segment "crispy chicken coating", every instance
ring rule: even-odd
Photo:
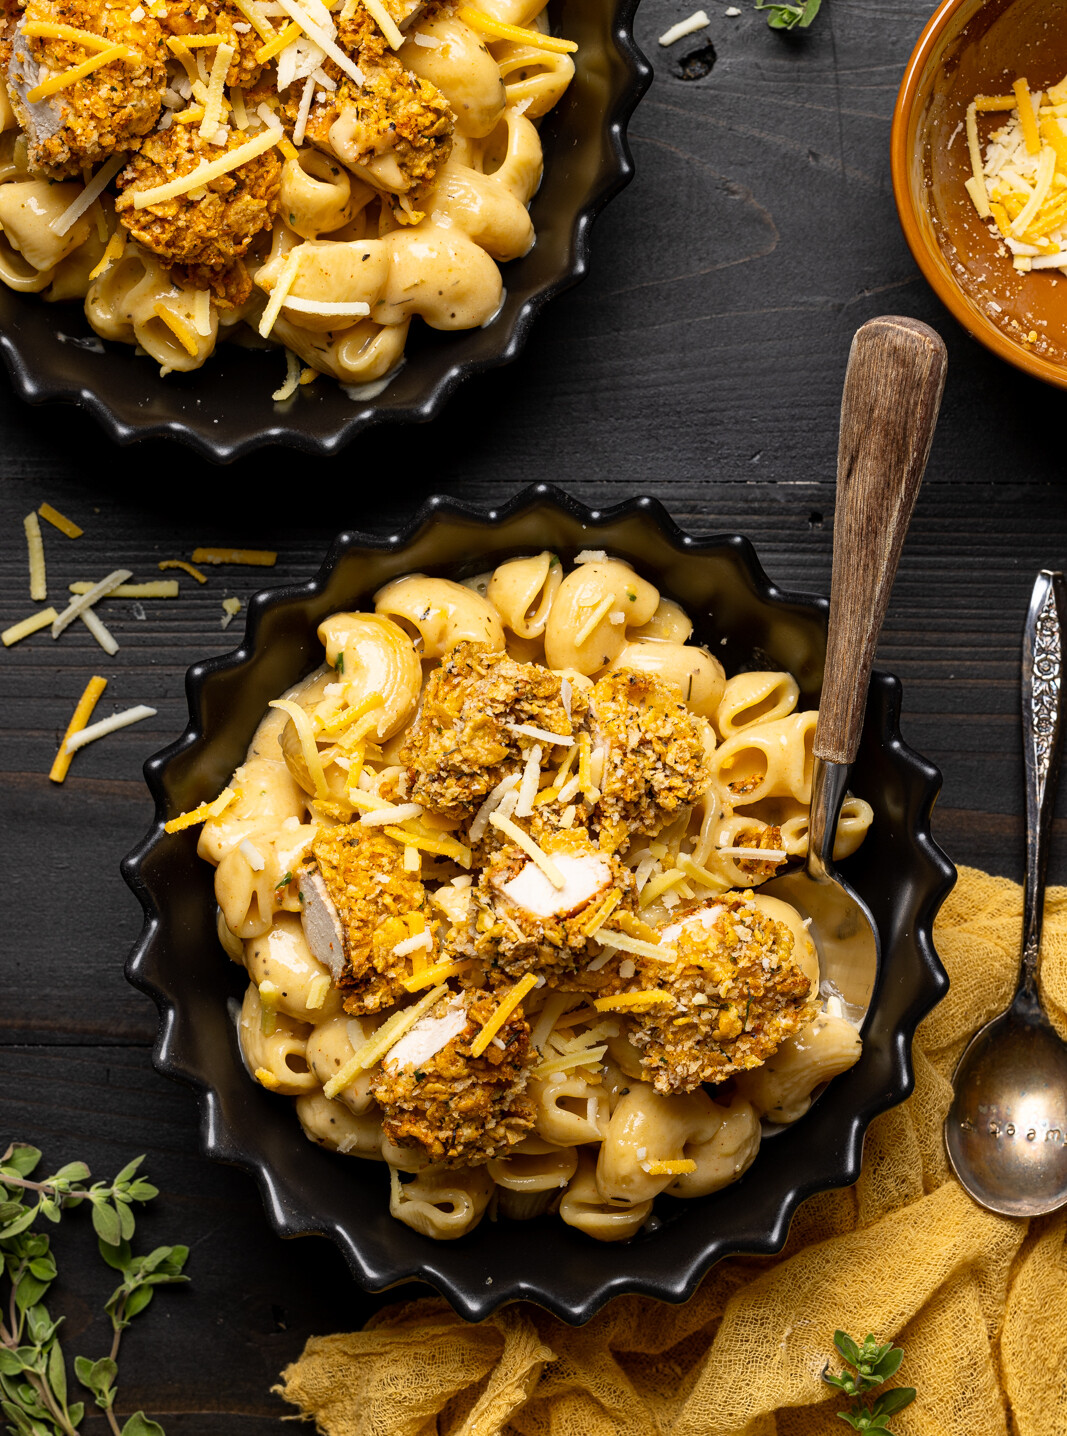
[[[201,290],[206,289],[210,291],[216,308],[223,311],[239,308],[246,303],[253,291],[253,281],[243,258],[237,258],[227,265],[219,267],[203,264],[175,265],[170,272],[175,282],[185,289]]]
[[[406,916],[425,910],[425,891],[419,877],[403,869],[403,848],[381,833],[355,823],[321,829],[311,846],[312,863],[301,877],[301,891],[307,912],[317,900],[312,886],[317,876],[334,908],[340,928],[343,962],[335,967],[336,982],[344,991],[344,1008],[352,1014],[370,1013],[392,1005],[407,994],[400,983],[413,972],[411,957],[398,957],[393,949],[413,936]],[[320,948],[312,930],[305,925],[313,952]],[[432,951],[421,950],[432,961]]]
[[[677,919],[661,931],[660,942],[677,950],[673,961],[640,957],[630,990],[661,992],[661,1000],[637,1015],[630,1037],[649,1079],[661,1093],[690,1092],[703,1083],[720,1083],[735,1073],[761,1065],[785,1039],[811,1020],[816,1013],[810,981],[795,959],[792,934],[785,925],[757,910],[750,891],[728,894]]]
[[[250,26],[241,12],[227,0],[211,0],[210,6],[202,0],[167,0],[166,14],[161,23],[165,33],[178,39],[189,35],[218,34],[236,51],[226,76],[227,87],[236,85],[246,89],[255,84],[265,67],[254,56],[263,43],[261,36]]]
[[[358,171],[366,171],[377,187],[418,200],[431,188],[440,168],[447,161],[452,145],[453,119],[447,100],[433,84],[409,72],[388,49],[370,64],[365,53],[357,57],[366,77],[360,88],[338,70],[339,88],[312,105],[306,128],[307,140],[325,150],[332,151],[343,164]],[[338,35],[345,50],[345,28],[341,26]]]
[[[522,1139],[533,1125],[536,1108],[524,1091],[529,1072],[539,1056],[530,1043],[530,1028],[519,1006],[511,1013],[481,1057],[472,1056],[471,1045],[498,1005],[498,997],[489,991],[473,989],[461,994],[445,994],[387,1056],[370,1087],[382,1110],[384,1133],[394,1145],[422,1150],[432,1162],[450,1166],[483,1164]],[[455,1027],[462,1029],[435,1051],[434,1044]]]
[[[489,982],[518,978],[530,971],[544,974],[550,986],[610,991],[617,987],[618,958],[587,972],[588,964],[601,950],[587,931],[607,902],[611,917],[635,908],[636,896],[633,874],[614,855],[600,851],[580,827],[546,835],[540,843],[564,879],[564,887],[558,890],[520,848],[508,843],[491,853],[472,892],[466,933],[456,948],[480,960]]]
[[[425,682],[422,708],[401,750],[400,759],[408,768],[411,799],[452,818],[471,818],[486,796],[504,777],[523,770],[523,752],[538,740],[514,731],[516,725],[524,725],[572,738],[586,711],[586,697],[576,688],[569,694],[570,714],[563,701],[562,676],[536,664],[518,663],[502,653],[490,652],[480,645],[464,641],[447,653]]]
[[[80,175],[84,167],[95,167],[115,153],[132,150],[157,122],[166,81],[166,53],[160,24],[141,6],[141,19],[133,21],[130,8],[108,6],[104,0],[28,0],[6,58],[7,88],[16,117],[28,137],[30,166],[55,178]],[[125,54],[50,95],[31,101],[29,95],[47,78],[75,68],[95,53],[74,39],[26,36],[25,28],[35,22],[51,22],[80,29],[127,48]]]
[[[636,831],[654,836],[687,805],[693,803],[711,784],[709,729],[705,720],[691,713],[670,686],[652,674],[621,670],[604,675],[593,687],[590,719],[595,749],[604,756],[596,813],[603,845],[618,846]]]
[[[118,178],[117,215],[132,237],[167,262],[224,268],[244,254],[257,234],[271,227],[276,210],[282,162],[273,148],[208,183],[205,194],[199,190],[138,210],[134,208],[133,197],[135,190],[152,188],[190,173],[202,161],[212,161],[245,143],[247,137],[237,130],[230,133],[225,147],[200,140],[196,125],[173,125],[166,131],[154,133]]]

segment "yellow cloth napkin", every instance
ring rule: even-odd
[[[477,1326],[463,1322],[438,1298],[393,1305],[378,1313],[362,1332],[310,1339],[300,1359],[283,1373],[281,1393],[329,1436],[821,1436],[849,1430],[834,1414],[848,1404],[821,1381],[836,1329],[898,1341],[907,1353],[896,1383],[916,1386],[919,1398],[890,1422],[901,1436],[1067,1436],[1067,1212],[1028,1222],[994,1216],[975,1205],[949,1173],[940,1136],[954,1064],[973,1031],[1007,1004],[1014,988],[1023,914],[1019,885],[964,868],[935,925],[936,946],[952,980],[949,993],[918,1029],[914,1045],[916,1087],[909,1101],[875,1120],[866,1137],[862,1175],[853,1188],[816,1195],[798,1209],[786,1248],[777,1258],[732,1258],[714,1267],[692,1299],[681,1308],[638,1297],[617,1298],[584,1328],[569,1327],[528,1303],[512,1305]],[[1059,1033],[1067,1039],[1067,888],[1048,893],[1043,950],[1042,995]]]

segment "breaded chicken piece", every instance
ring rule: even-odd
[[[203,0],[167,0],[166,15],[161,22],[164,33],[179,39],[185,36],[218,33],[235,52],[226,77],[226,86],[238,86],[246,90],[254,85],[265,67],[254,56],[263,43],[261,36],[248,23],[244,15],[227,0],[211,0],[210,5]],[[235,29],[235,25],[242,25],[242,30]],[[207,52],[213,57],[214,51]]]
[[[599,966],[582,982],[588,963],[601,953],[598,945],[584,931],[613,892],[619,895],[609,910],[612,916],[634,909],[637,900],[633,874],[612,854],[601,852],[580,827],[544,836],[540,844],[565,879],[560,890],[522,850],[509,842],[491,853],[472,892],[466,935],[457,945],[459,952],[479,958],[490,984],[502,974],[513,980],[530,971],[544,974],[550,986],[608,991],[617,986],[617,959]]]
[[[690,1092],[703,1083],[718,1083],[738,1072],[759,1066],[788,1038],[816,1015],[811,983],[793,955],[793,937],[787,926],[757,910],[751,891],[725,894],[719,901],[690,911],[661,930],[660,943],[677,951],[673,961],[640,957],[630,990],[662,992],[662,1000],[637,1014],[630,1039],[639,1052],[648,1080],[662,1093]]]
[[[538,740],[513,730],[517,724],[572,738],[587,709],[585,695],[576,687],[570,695],[570,715],[563,702],[562,676],[539,665],[520,663],[469,641],[456,645],[425,680],[423,706],[401,750],[400,761],[408,767],[410,798],[437,812],[460,820],[472,817],[484,798],[505,776],[522,771],[522,753]],[[564,748],[546,744],[546,762],[553,747],[560,754]]]
[[[739,831],[734,840],[735,846],[758,850],[783,851],[781,828],[773,824],[761,829],[751,829]],[[740,871],[746,874],[750,880],[761,882],[769,880],[787,860],[786,858],[759,859],[755,857],[737,857],[735,861]]]
[[[471,989],[463,993],[445,994],[389,1052],[369,1089],[382,1108],[384,1133],[393,1144],[422,1151],[433,1162],[450,1166],[483,1164],[522,1139],[533,1126],[536,1107],[524,1091],[529,1072],[539,1056],[530,1043],[530,1028],[519,1007],[512,1012],[480,1058],[472,1056],[471,1045],[498,1005],[498,998],[490,991]]]
[[[388,49],[370,64],[364,54],[355,57],[364,71],[364,84],[358,87],[337,69],[338,89],[313,103],[305,130],[308,142],[331,152],[347,167],[355,169],[378,188],[420,199],[430,188],[452,150],[453,116],[447,100],[433,84],[409,72]],[[299,100],[298,94],[288,99],[291,106]]]
[[[273,148],[211,181],[200,199],[189,193],[137,210],[132,199],[136,190],[152,188],[191,173],[201,161],[212,161],[247,142],[247,135],[234,130],[224,147],[200,139],[196,125],[177,124],[147,139],[140,152],[118,176],[117,215],[132,237],[168,263],[202,265],[223,269],[245,253],[255,236],[271,227],[276,210],[281,173],[281,159]]]
[[[171,278],[185,290],[210,290],[216,308],[221,311],[239,308],[246,303],[253,291],[253,281],[244,260],[239,257],[225,266],[217,267],[204,264],[174,265],[171,271]]]
[[[711,784],[707,721],[691,713],[670,686],[652,674],[621,670],[603,676],[592,689],[590,720],[594,749],[604,757],[594,821],[600,825],[602,845],[616,847],[637,832],[654,836],[686,806],[694,802]]]
[[[413,972],[411,956],[398,957],[393,950],[413,936],[406,917],[426,910],[425,889],[417,876],[403,869],[403,848],[385,835],[356,823],[321,829],[311,846],[311,860],[299,875],[304,932],[313,955],[328,966],[344,994],[344,1009],[353,1014],[373,1013],[407,995],[401,981]],[[433,961],[432,933],[429,948],[422,948],[423,957]]]
[[[141,19],[133,21],[130,7],[109,7],[104,0],[30,0],[20,18],[6,60],[7,88],[16,117],[28,137],[30,166],[55,178],[80,175],[84,167],[95,167],[114,154],[132,150],[157,122],[166,85],[166,51],[160,24],[141,6]],[[71,26],[128,47],[127,54],[48,96],[31,102],[27,96],[46,78],[75,68],[94,52],[72,39],[34,37],[24,34],[27,25],[42,21]]]

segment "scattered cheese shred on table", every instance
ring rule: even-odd
[[[86,609],[78,615],[80,619],[100,646],[109,656],[113,656],[119,649],[119,645],[105,625],[98,617],[93,609]]]
[[[241,608],[241,600],[235,597],[223,599],[222,604],[224,611],[224,616],[220,622],[223,629],[227,628]]]
[[[277,551],[271,551],[231,548],[200,547],[194,550],[191,561],[195,564],[220,565],[236,565],[274,567],[277,559]]]
[[[201,584],[205,584],[208,577],[191,563],[187,561],[175,559],[170,559],[159,562],[158,566],[161,571],[176,568],[183,570]]]
[[[37,513],[67,537],[73,539],[80,537],[84,532],[82,528],[59,512],[47,502],[40,504]]]
[[[221,815],[238,794],[228,785],[215,799],[204,802],[196,808],[182,813],[165,823],[164,831],[169,834],[175,833]]]
[[[5,647],[9,647],[42,628],[52,623],[57,616],[57,612],[54,607],[48,607],[10,626],[0,634],[0,639]]]
[[[66,745],[73,736],[83,730],[107,684],[107,679],[94,675],[90,680],[80,698],[65,733],[49,773],[50,781],[63,783],[69,769],[72,755],[67,751]]]
[[[138,584],[129,584],[123,583],[110,590],[106,596],[114,598],[176,598],[179,594],[178,580],[157,580]],[[78,595],[88,594],[95,586],[89,581],[77,581],[69,585],[69,592]]]
[[[659,44],[664,47],[670,46],[692,33],[709,25],[709,18],[705,10],[700,10],[672,26],[659,37]]]
[[[118,569],[77,597],[54,620],[51,631],[53,639],[57,638],[71,622],[87,609],[117,588],[132,576],[131,570]]]
[[[43,602],[47,597],[47,584],[43,543],[37,514],[33,512],[24,518],[24,529],[27,541],[30,583],[30,598],[36,602]]]
[[[82,747],[117,730],[156,715],[157,709],[144,705],[137,705],[79,730],[65,740],[64,749],[68,754],[72,754]]]

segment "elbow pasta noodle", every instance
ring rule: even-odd
[[[237,1027],[246,1069],[273,1093],[293,1098],[306,1137],[338,1155],[383,1161],[390,1173],[390,1213],[424,1236],[449,1240],[470,1231],[490,1209],[502,1221],[557,1216],[596,1240],[628,1240],[648,1222],[656,1197],[700,1198],[742,1177],[759,1154],[762,1124],[799,1120],[822,1085],[858,1060],[861,1038],[822,979],[815,937],[797,911],[759,886],[806,850],[814,712],[796,710],[800,688],[788,673],[724,674],[681,608],[619,559],[592,552],[571,568],[549,551],[512,558],[464,582],[418,573],[395,579],[376,592],[373,611],[337,611],[317,626],[326,661],[268,709],[229,785],[235,796],[199,832],[198,854],[214,866],[220,944],[250,977]],[[807,1004],[723,1086],[713,1072],[688,1083],[663,1078],[649,1042],[685,934],[716,931],[723,912],[743,914],[734,939],[749,943],[760,924],[776,938]],[[720,999],[729,983],[687,998],[675,1026],[709,1006],[713,1051],[748,1033],[754,986],[738,1017]],[[692,790],[652,819],[642,797],[667,780],[661,755],[689,733]],[[854,852],[873,820],[870,804],[849,795],[842,808],[834,853]],[[446,79],[486,106],[480,40]],[[493,1092],[473,1070],[507,1072],[513,1050],[526,1053],[503,1108],[478,1106]],[[612,693],[635,705],[615,735]],[[612,800],[622,815],[588,828]],[[489,123],[471,97],[470,128]],[[549,940],[557,902],[567,926]],[[510,703],[542,703],[508,717]],[[483,984],[485,1006],[470,1018]],[[574,888],[593,870],[592,888]]]
[[[16,290],[83,302],[90,325],[102,338],[140,347],[167,373],[195,371],[242,323],[354,392],[388,381],[401,365],[412,319],[446,332],[486,325],[496,318],[506,294],[499,266],[525,255],[537,240],[529,210],[544,170],[538,123],[562,97],[575,73],[574,60],[537,43],[548,30],[543,0],[491,5],[482,13],[528,32],[503,41],[464,20],[453,0],[437,5],[385,0],[386,23],[355,0],[296,0],[296,25],[270,0],[251,0],[254,27],[215,0],[192,15],[152,5],[131,10],[110,61],[80,79],[77,67],[100,39],[114,39],[114,24],[78,0],[60,12],[51,0],[29,0],[11,28],[12,60],[0,89],[0,280]],[[29,103],[39,68],[58,89]],[[66,39],[48,33],[57,17],[75,22]],[[284,384],[276,399],[297,391]]]

